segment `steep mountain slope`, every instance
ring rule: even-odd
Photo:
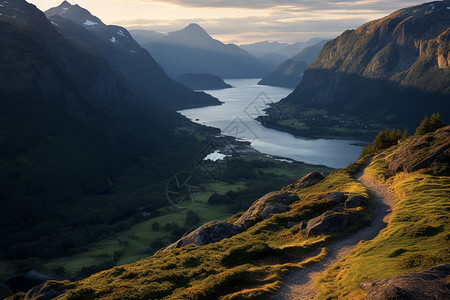
[[[278,86],[279,87],[294,88],[301,82],[304,72],[308,65],[306,62],[292,59],[288,59],[275,68],[272,72],[262,78],[258,83],[258,85]]]
[[[362,299],[367,295],[358,285],[368,280],[418,270],[450,261],[448,238],[449,224],[447,218],[448,212],[450,156],[450,126],[422,136],[400,140],[397,145],[371,156],[366,157],[343,169],[335,171],[325,178],[316,173],[310,174],[280,191],[270,193],[259,199],[245,212],[234,216],[226,221],[209,223],[192,232],[170,247],[148,258],[133,264],[113,268],[77,282],[48,282],[30,291],[27,297],[58,296],[62,299],[76,299],[88,296],[95,299],[121,298],[176,299],[258,299],[277,290],[282,284],[284,275],[293,270],[315,268],[316,263],[329,260],[338,239],[347,240],[360,235],[361,231],[369,231],[368,240],[360,241],[345,258],[320,275],[317,286],[319,298]],[[382,185],[379,181],[384,183],[383,193],[394,194],[395,200],[388,224],[383,224],[382,218],[386,211],[377,209],[373,226],[379,229],[372,230],[371,223],[378,193],[372,194],[368,192]],[[384,228],[374,239],[372,235]]]
[[[88,243],[109,232],[113,228],[104,226],[110,219],[141,206],[145,203],[157,207],[164,203],[155,193],[147,199],[139,199],[128,192],[122,179],[124,174],[132,176],[139,172],[142,183],[133,179],[134,189],[148,189],[149,182],[158,186],[191,159],[196,148],[201,146],[196,138],[177,133],[179,128],[193,126],[188,120],[156,101],[142,97],[117,74],[115,67],[96,51],[89,51],[78,43],[63,37],[40,10],[22,0],[4,2],[0,8],[0,141],[0,254],[2,258],[19,259],[29,268],[33,263],[33,257],[46,258],[65,255],[81,249]]]
[[[297,87],[303,78],[303,74],[305,70],[312,61],[317,57],[324,45],[328,41],[322,40],[312,46],[304,48],[301,52],[289,59],[285,61],[278,66],[269,74],[263,77],[261,81],[257,84],[264,85],[275,86],[293,88]]]
[[[284,106],[287,110],[292,111],[292,116],[311,127],[308,118],[301,113],[310,110],[321,110],[321,114],[313,116],[328,121],[323,131],[346,122],[352,123],[353,129],[381,128],[387,125],[412,128],[416,120],[427,114],[438,111],[446,116],[450,115],[450,71],[449,64],[450,14],[450,2],[446,0],[429,3],[399,10],[384,18],[370,22],[354,30],[347,31],[337,38],[327,43],[317,58],[306,70],[302,82],[295,91],[280,103],[280,107]],[[292,126],[288,126],[292,131],[296,131]]]
[[[152,101],[158,101],[174,109],[181,109],[220,104],[218,100],[203,93],[196,93],[168,78],[162,69],[155,61],[151,55],[136,42],[125,28],[117,26],[107,26],[99,19],[86,10],[77,5],[72,5],[65,1],[60,5],[45,12],[47,16],[64,36],[76,42],[89,51],[95,51],[106,59],[113,67],[116,74],[143,97]]]
[[[270,71],[269,67],[234,44],[226,44],[214,39],[202,28],[196,24],[192,24],[181,30],[168,33],[163,37],[153,42],[147,44],[143,44],[143,47],[149,50],[158,62],[168,74],[169,76],[174,77],[187,73],[192,73],[197,74],[204,73],[217,75],[223,78],[236,78],[259,77]]]

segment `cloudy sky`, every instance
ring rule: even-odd
[[[426,2],[422,0],[362,0],[358,1],[340,0],[336,1],[322,0],[167,0],[163,1],[147,0],[71,0],[70,3],[79,5],[85,8],[108,24],[121,25],[130,29],[151,29],[164,33],[182,28],[193,22],[200,24],[214,37],[225,42],[230,42],[238,44],[267,40],[273,41],[290,42],[303,41],[313,37],[319,37],[330,38],[338,35],[345,30],[355,28],[370,20],[382,17],[397,9]],[[59,5],[62,0],[28,0],[42,10]]]

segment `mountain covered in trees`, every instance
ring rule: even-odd
[[[371,129],[377,130],[387,125],[412,128],[415,120],[438,111],[446,118],[450,113],[450,70],[449,66],[450,16],[450,1],[436,1],[399,10],[381,19],[370,22],[354,30],[348,30],[332,41],[326,43],[316,60],[305,70],[302,82],[293,93],[279,103],[277,108],[290,113],[276,120],[266,120],[267,125],[294,132],[317,136],[321,134],[354,136],[355,132],[363,136]],[[315,128],[316,132],[311,131],[311,127]]]
[[[66,1],[61,6],[74,20],[54,14],[50,20],[34,6],[23,0],[16,0],[0,6],[0,171],[0,254],[2,258],[17,259],[28,268],[32,267],[36,257],[47,258],[75,253],[94,240],[119,228],[105,225],[110,220],[145,204],[155,208],[164,205],[165,198],[156,191],[161,190],[167,179],[192,160],[193,155],[203,147],[197,138],[188,134],[189,130],[208,133],[168,107],[184,107],[204,98],[210,103],[217,103],[216,99],[204,94],[198,94],[168,78],[148,53],[137,45],[123,28],[106,25],[80,8],[71,6]],[[149,76],[146,87],[141,86],[146,82],[129,82],[139,72]],[[73,9],[82,12],[78,17],[69,13]],[[99,29],[91,30],[83,26],[92,26]]]
[[[174,78],[187,73],[200,74],[202,73],[218,75],[222,78],[256,78],[261,77],[270,71],[270,67],[265,64],[244,50],[233,44],[225,44],[211,37],[201,26],[193,23],[180,30],[168,33],[162,37],[152,42],[146,41],[142,32],[136,37],[143,47],[150,51],[157,61],[169,75]]]

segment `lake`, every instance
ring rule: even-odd
[[[307,139],[269,128],[264,127],[254,119],[266,113],[262,110],[272,103],[276,103],[291,93],[292,89],[264,86],[258,86],[257,82],[261,79],[232,79],[224,80],[235,88],[216,90],[205,90],[205,92],[217,98],[225,104],[218,106],[206,107],[179,111],[184,115],[195,122],[221,129],[223,134],[233,136],[242,140],[249,141],[254,148],[263,153],[273,156],[282,157],[311,164],[324,165],[335,168],[342,168],[356,160],[362,150],[361,146],[354,145],[362,142],[351,140]]]

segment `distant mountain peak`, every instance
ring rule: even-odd
[[[196,35],[200,37],[201,36],[211,38],[211,36],[199,25],[195,23],[192,23],[188,25],[188,26],[181,30],[181,31]]]
[[[46,16],[49,17],[56,15],[64,16],[65,18],[69,19],[77,24],[87,26],[101,25],[106,26],[100,19],[93,15],[86,9],[78,5],[73,5],[67,1],[64,1],[58,6],[45,11]]]

